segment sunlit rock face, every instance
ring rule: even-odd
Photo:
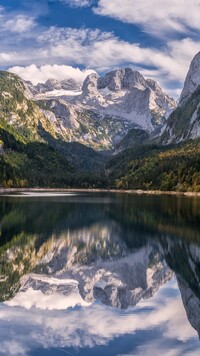
[[[76,103],[80,103],[90,107],[94,110],[98,110],[104,114],[108,114],[126,119],[151,133],[158,125],[162,126],[165,120],[176,106],[175,101],[167,96],[155,81],[148,79],[146,80],[140,73],[129,68],[117,69],[106,74],[104,78],[94,74],[89,75],[85,80],[83,84],[83,91],[80,97],[76,97]]]
[[[161,142],[167,144],[173,143],[177,143],[191,139],[196,139],[200,137],[200,73],[200,52],[196,54],[196,55],[192,61],[189,70],[187,74],[182,92],[180,98],[178,107],[172,114],[167,122],[165,129],[163,130],[163,134],[161,138]]]
[[[180,101],[180,105],[182,105],[195,91],[200,84],[200,52],[198,52],[192,61],[188,72],[186,77],[183,89],[181,94]]]

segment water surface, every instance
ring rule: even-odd
[[[200,311],[200,197],[168,196],[144,196],[108,193],[58,193],[36,192],[0,197],[0,336],[0,355],[107,355],[111,356],[124,355],[199,355]]]

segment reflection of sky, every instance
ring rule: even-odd
[[[96,303],[88,307],[78,307],[64,311],[58,310],[42,310],[34,308],[28,309],[20,307],[13,307],[3,304],[0,305],[0,333],[1,355],[57,355],[61,354],[94,355],[144,355],[146,356],[151,355],[155,356],[162,355],[170,356],[187,355],[199,355],[200,348],[196,331],[191,327],[187,319],[186,315],[175,280],[173,279],[160,289],[154,297],[148,300],[143,300],[134,308],[125,311],[104,306]]]

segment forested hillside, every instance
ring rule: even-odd
[[[107,165],[107,169],[110,179],[114,180],[114,187],[120,189],[142,189],[146,190],[151,189],[157,189],[165,191],[177,190],[178,191],[200,191],[200,139],[176,145],[167,146],[149,145],[136,145],[131,149],[124,151],[110,160]]]

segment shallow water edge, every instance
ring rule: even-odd
[[[0,195],[1,195],[20,192],[58,192],[93,192],[95,193],[100,192],[104,193],[109,192],[109,193],[136,194],[141,195],[139,194],[150,195],[167,195],[186,196],[195,196],[200,197],[200,192],[189,192],[171,191],[149,190],[128,190],[106,189],[96,189],[88,188],[90,189],[83,188],[85,189],[79,188],[47,188],[43,187],[45,188],[0,188]]]

